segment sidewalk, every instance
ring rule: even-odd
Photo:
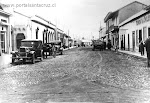
[[[11,63],[11,54],[2,54],[0,57],[0,67],[4,67]]]
[[[125,54],[128,54],[132,56],[144,59],[147,59],[147,56],[145,52],[144,56],[140,56],[142,55],[138,52],[130,51],[123,50],[119,50],[117,51]],[[114,50],[114,49],[113,48],[113,50]]]

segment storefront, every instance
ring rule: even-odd
[[[134,15],[119,25],[120,29],[119,27],[119,38],[120,36],[119,40],[120,39],[119,45],[120,49],[124,44],[126,50],[135,51],[135,52],[139,52],[139,45],[141,41],[145,41],[148,37],[149,34],[150,36],[150,14],[149,10],[142,10],[142,11]]]

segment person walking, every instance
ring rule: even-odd
[[[144,45],[143,41],[141,41],[139,47],[139,51],[141,52],[141,56],[145,55],[144,54]]]
[[[106,42],[104,40],[103,44],[104,42],[104,50],[106,50]]]
[[[147,54],[147,66],[150,67],[150,37],[149,35],[145,42],[145,46]]]
[[[56,56],[56,48],[54,44],[52,47],[52,54],[55,59]]]

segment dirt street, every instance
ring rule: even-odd
[[[28,64],[30,63],[25,64],[15,65],[8,68],[3,69],[0,73],[0,103],[40,103],[63,102],[88,102],[111,103],[149,103],[150,101],[150,69],[146,67],[146,61],[136,58],[131,57],[131,56],[119,53],[116,53],[112,51],[92,51],[92,47],[85,47],[83,48],[75,48],[64,52],[64,55],[60,55],[55,58],[50,57],[47,59],[45,59],[41,62],[37,62],[34,64]]]

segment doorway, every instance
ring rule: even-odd
[[[135,31],[133,31],[132,34],[132,41],[133,51],[135,51]]]
[[[0,42],[1,46],[1,49],[2,53],[5,53],[5,47],[6,49],[5,44],[5,34],[6,32],[5,31],[1,31],[0,34],[1,32],[0,37],[1,35],[0,39],[1,38],[0,40],[1,44]]]
[[[18,50],[21,45],[21,40],[25,39],[25,37],[23,33],[18,33],[16,37],[16,45]]]
[[[130,51],[130,38],[128,33],[128,51]]]
[[[142,40],[142,30],[139,30],[139,44]]]

